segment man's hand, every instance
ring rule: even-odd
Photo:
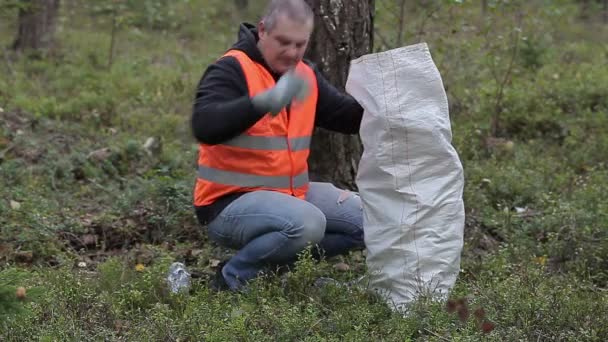
[[[258,110],[271,113],[271,115],[275,116],[295,98],[302,100],[308,95],[309,89],[309,85],[307,81],[293,71],[289,71],[282,76],[281,77],[274,87],[255,96],[252,99],[253,106]]]

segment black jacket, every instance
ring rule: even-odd
[[[212,145],[221,143],[234,137],[247,130],[266,114],[255,110],[249,97],[246,79],[238,61],[234,57],[228,56],[218,60],[207,68],[198,85],[191,123],[194,136],[198,142]],[[358,133],[363,112],[362,107],[349,95],[341,92],[331,85],[311,62],[304,60],[314,71],[317,79],[318,97],[315,118],[315,126],[346,134],[354,134]],[[237,42],[231,48],[243,51],[254,61],[262,65],[278,80],[280,76],[272,71],[265,62],[257,46],[258,37],[256,28],[252,24],[245,23],[240,26]],[[202,224],[207,224],[233,200],[241,194],[233,194],[220,199],[211,205],[196,208],[197,215]]]

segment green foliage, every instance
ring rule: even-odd
[[[16,294],[18,285],[24,286],[26,284],[21,283],[27,274],[19,272],[15,269],[6,269],[4,270],[0,270],[0,318],[3,319],[9,315],[22,313],[23,309],[23,304],[19,302],[22,301]]]
[[[109,0],[105,1],[98,1],[91,3],[87,2],[85,3],[89,8],[90,14],[95,16],[100,15],[107,15],[113,18],[119,26],[134,26],[142,28],[157,30],[164,29],[177,29],[180,23],[180,15],[179,11],[180,5],[186,5],[191,1],[187,0],[174,1],[162,0],[141,1],[131,0]]]
[[[26,1],[18,0],[1,0],[0,3],[0,16],[4,16],[8,17],[16,14],[16,12],[20,10],[24,10],[28,8],[30,4]]]
[[[568,276],[547,276],[548,269],[534,262],[512,263],[509,247],[495,255],[484,260],[464,264],[467,284],[460,283],[454,291],[454,298],[463,298],[468,305],[470,318],[463,320],[448,311],[444,303],[434,302],[423,298],[412,306],[406,317],[394,314],[376,297],[359,287],[346,287],[331,285],[319,288],[312,285],[317,276],[331,274],[327,263],[313,265],[312,260],[304,255],[293,272],[283,277],[270,276],[256,280],[247,292],[236,295],[209,292],[204,281],[195,280],[190,294],[172,294],[167,292],[165,281],[166,271],[171,259],[160,254],[156,261],[138,272],[133,263],[121,258],[112,258],[98,266],[95,274],[63,268],[31,276],[29,281],[44,284],[46,295],[27,304],[32,313],[15,317],[10,315],[5,323],[2,337],[57,338],[164,339],[178,336],[182,339],[226,340],[230,339],[317,340],[408,340],[444,338],[461,339],[484,339],[475,312],[483,308],[486,322],[493,322],[497,328],[487,337],[493,340],[545,338],[551,340],[598,340],[607,333],[603,318],[607,313],[606,296]]]
[[[593,287],[581,282],[578,277],[559,275],[548,277],[548,266],[540,266],[537,259],[528,258],[517,264],[512,264],[510,253],[524,252],[524,247],[504,248],[496,257],[477,262],[473,265],[467,265],[475,275],[476,281],[471,294],[497,325],[500,329],[491,335],[498,340],[503,339],[529,340],[537,338],[551,340],[599,340],[608,333],[605,326],[599,322],[606,311],[606,296]]]

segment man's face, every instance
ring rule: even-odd
[[[263,56],[269,66],[277,73],[282,74],[295,66],[303,58],[313,27],[313,23],[312,19],[305,22],[294,20],[285,15],[279,15],[272,30],[267,30],[263,22],[258,25],[259,41],[258,45]]]

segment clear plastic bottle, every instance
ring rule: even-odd
[[[190,287],[191,275],[186,269],[185,265],[180,262],[174,262],[170,267],[168,272],[167,281],[170,287],[172,293],[177,293],[183,291],[187,291]]]

